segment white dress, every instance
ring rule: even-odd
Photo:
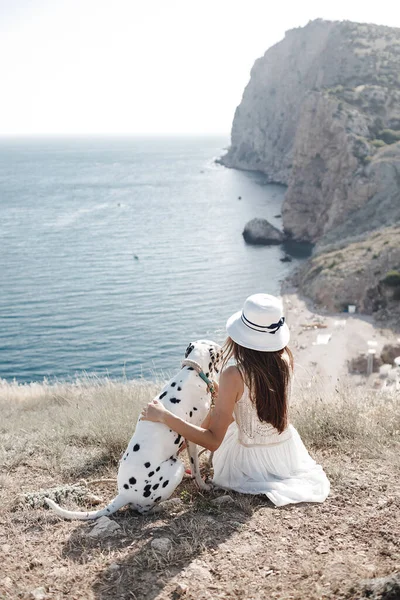
[[[248,494],[264,494],[277,506],[302,502],[323,502],[329,494],[330,484],[322,468],[310,456],[295,428],[290,424],[281,434],[270,424],[261,422],[258,417],[255,405],[250,400],[248,388],[244,385],[244,392],[234,409],[235,421],[230,424],[222,444],[214,454],[213,459],[214,476],[213,483],[218,487]]]

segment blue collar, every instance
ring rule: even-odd
[[[182,363],[182,367],[186,366],[191,367],[196,371],[201,379],[206,383],[208,387],[208,391],[212,394],[214,391],[214,387],[212,382],[205,374],[201,368],[201,366],[195,361],[189,359],[185,359]]]

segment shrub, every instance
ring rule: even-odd
[[[395,270],[390,270],[392,271],[387,272],[385,276],[381,282],[391,287],[399,287],[400,285],[400,272],[399,272]]]
[[[371,143],[374,147],[379,148],[386,146],[386,143],[381,139],[375,139],[371,141]]]
[[[396,130],[388,129],[383,129],[377,136],[377,138],[384,141],[387,144],[392,144],[397,142],[400,141],[400,131]]]

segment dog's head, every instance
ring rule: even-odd
[[[185,352],[185,358],[192,360],[199,364],[207,377],[212,377],[219,373],[219,369],[222,361],[223,355],[221,346],[210,340],[198,340],[198,341],[190,343]]]

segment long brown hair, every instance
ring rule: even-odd
[[[281,434],[288,425],[288,391],[291,374],[293,370],[293,356],[288,346],[276,352],[267,352],[252,350],[239,345],[230,338],[225,341],[223,356],[223,368],[232,356],[235,359],[239,370],[245,383],[248,387],[251,401],[255,404],[259,421],[271,423]],[[283,356],[287,354],[289,361]]]

